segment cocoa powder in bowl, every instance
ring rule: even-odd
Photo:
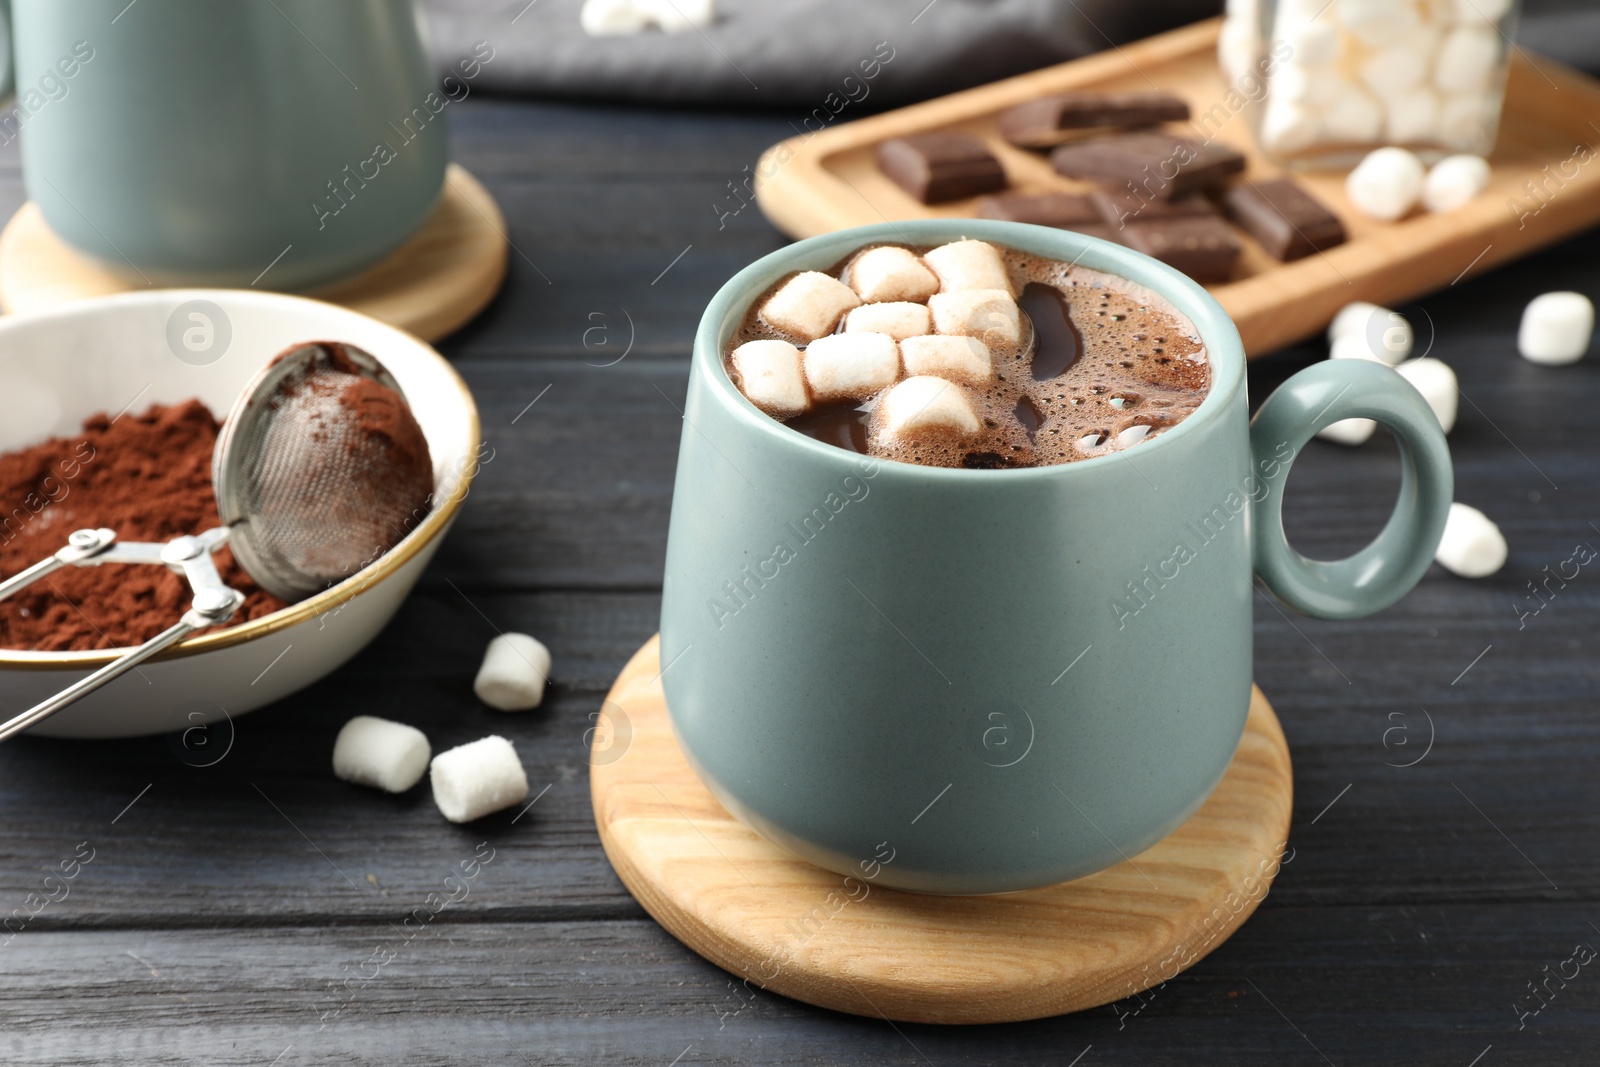
[[[74,529],[105,526],[116,530],[119,540],[164,542],[178,536],[199,533],[220,525],[211,480],[211,458],[220,424],[198,399],[167,406],[157,404],[141,415],[91,416],[78,436],[54,439],[0,457],[0,576],[10,576],[58,551]],[[185,579],[161,566],[106,564],[62,569],[0,603],[0,647],[46,651],[106,649],[140,644],[177,622],[192,597]],[[225,547],[214,555],[223,581],[247,597],[232,624],[263,617],[287,604],[256,586]]]

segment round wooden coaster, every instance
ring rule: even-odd
[[[491,194],[464,168],[450,163],[438,206],[424,226],[384,259],[352,278],[302,294],[351,308],[432,342],[470,321],[497,293],[506,272],[508,239],[503,217]],[[0,308],[9,313],[47,309],[72,300],[125,292],[140,288],[64,243],[48,226],[36,204],[30,201],[18,210],[0,234]]]
[[[656,920],[693,950],[754,986],[843,1012],[910,1022],[992,1024],[1043,1017],[1114,1003],[1168,980],[1222,943],[1259,905],[1284,857],[1292,804],[1292,776],[1287,745],[1274,711],[1258,689],[1253,690],[1245,734],[1229,771],[1203,808],[1168,838],[1122,864],[1069,883],[997,897],[934,897],[892,891],[817,868],[766,841],[727,813],[694,775],[674,739],[660,682],[659,639],[654,637],[631,659],[614,684],[594,731],[591,755],[592,799],[601,842],[622,882]]]

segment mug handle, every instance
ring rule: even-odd
[[[1453,493],[1453,475],[1448,447],[1436,416],[1413,386],[1389,367],[1364,359],[1340,359],[1321,362],[1289,378],[1261,406],[1251,422],[1250,443],[1256,471],[1267,489],[1253,507],[1253,547],[1255,568],[1275,596],[1305,614],[1328,619],[1349,619],[1372,614],[1394,603],[1417,583],[1431,562],[1441,538]],[[1283,492],[1294,457],[1321,428],[1349,417],[1371,418],[1389,428],[1399,440],[1403,477],[1395,509],[1378,537],[1358,553],[1336,562],[1307,559],[1290,545],[1282,521]]]

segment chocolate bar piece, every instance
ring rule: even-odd
[[[1093,128],[1150,126],[1167,121],[1187,121],[1191,115],[1188,105],[1176,95],[1161,91],[1113,93],[1066,92],[1016,105],[997,116],[1000,132],[1010,143],[1024,147],[1047,147],[1058,144],[1074,131]]]
[[[1246,181],[1231,187],[1222,199],[1229,217],[1260,243],[1271,256],[1280,261],[1289,262],[1343,243],[1346,237],[1342,224],[1334,214],[1291,179],[1279,178],[1255,182]]]
[[[1173,200],[1186,194],[1209,189],[1245,168],[1245,157],[1234,148],[1215,142],[1202,143],[1166,133],[1152,131],[1129,133],[1059,146],[1051,152],[1050,161],[1057,173],[1152,199]]]
[[[1013,192],[984,196],[977,204],[977,217],[1019,222],[1065,229],[1120,243],[1115,227],[1106,224],[1100,211],[1089,197],[1077,194],[1059,193],[1028,193]]]
[[[979,139],[965,134],[949,132],[930,132],[884,141],[877,145],[876,156],[879,167],[891,180],[923,203],[929,204],[970,197],[1004,188],[1007,182],[1002,165]]]
[[[978,202],[977,213],[979,217],[1057,227],[1072,228],[1077,224],[1100,225],[1103,220],[1101,214],[1089,197],[1077,194],[1061,193],[1031,193],[1010,192],[985,196]]]
[[[1160,219],[1216,216],[1219,210],[1205,197],[1197,194],[1182,197],[1170,201],[1141,197],[1130,190],[1096,190],[1089,198],[1106,224],[1119,229],[1127,225]]]
[[[1142,221],[1128,225],[1121,233],[1122,243],[1174,267],[1200,283],[1228,281],[1242,250],[1240,243],[1226,223],[1214,214]]]

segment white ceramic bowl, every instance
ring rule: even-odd
[[[317,339],[350,342],[374,354],[397,378],[428,441],[434,465],[436,503],[430,515],[398,545],[344,583],[260,619],[194,637],[33,728],[34,735],[86,738],[128,737],[190,728],[251,711],[305,687],[343,664],[383,628],[419,577],[460,508],[477,468],[481,437],[475,403],[454,369],[430,346],[402,331],[346,309],[305,298],[237,290],[160,290],[81,301],[51,311],[0,318],[0,452],[79,432],[86,416],[199,397],[220,419],[258,368],[291,344]],[[11,718],[115,657],[116,652],[31,652],[0,649],[0,719]],[[225,353],[203,366],[179,358],[169,340],[169,322],[175,322],[179,349],[183,329],[203,330],[205,325],[174,313],[195,299],[220,307],[232,334]],[[1,502],[5,517],[20,502]]]

